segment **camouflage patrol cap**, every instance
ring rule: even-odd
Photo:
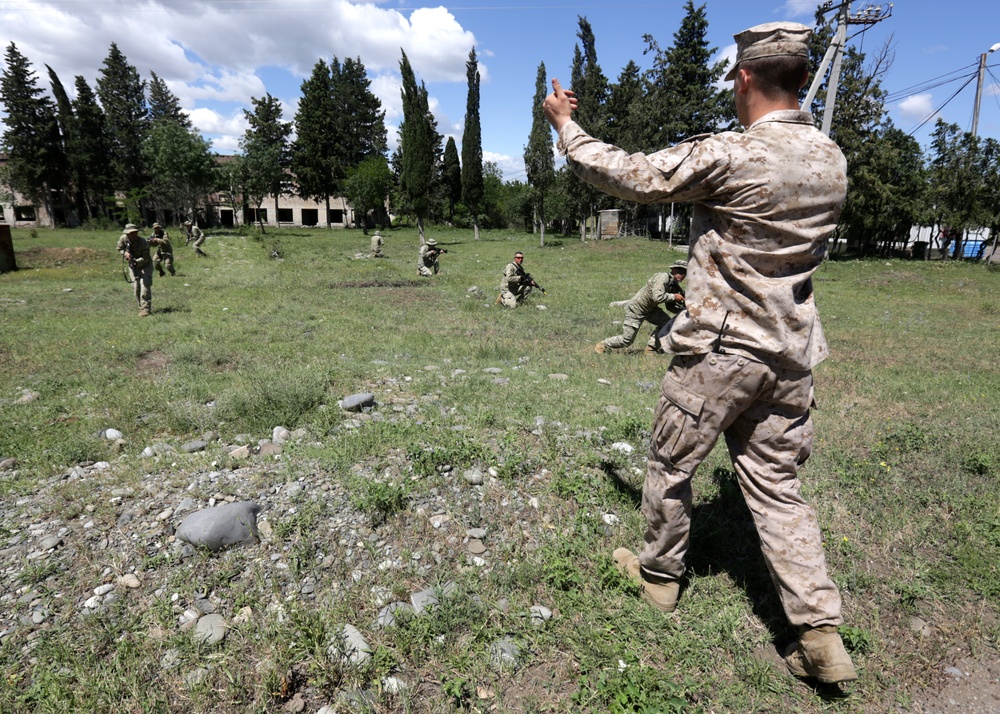
[[[734,62],[725,77],[724,81],[732,81],[735,77],[740,63],[749,60],[778,56],[799,56],[808,58],[808,42],[812,32],[811,28],[803,24],[791,22],[773,22],[755,26],[734,35],[737,46],[737,54]]]
[[[130,223],[124,227],[124,231],[126,234],[134,232],[138,232],[139,228],[135,225]]]
[[[684,270],[686,273],[688,268],[688,261],[684,260],[678,260],[671,264],[669,269],[672,271],[676,269]]]
[[[437,241],[435,239],[431,238],[426,240],[426,245],[429,246],[435,246],[437,245]]]

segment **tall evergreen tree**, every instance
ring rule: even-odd
[[[262,98],[252,98],[253,111],[243,110],[249,125],[240,143],[243,156],[244,181],[249,197],[257,208],[259,228],[263,231],[264,227],[260,209],[264,198],[273,194],[275,203],[275,222],[277,223],[278,202],[281,194],[286,193],[287,177],[286,171],[289,165],[289,139],[293,123],[282,121],[281,103],[269,93]]]
[[[550,126],[544,115],[543,103],[547,93],[547,75],[544,63],[540,63],[537,71],[535,90],[532,107],[532,124],[528,142],[523,155],[528,183],[530,187],[533,206],[540,232],[540,246],[544,247],[546,218],[545,213],[545,200],[546,194],[555,179],[555,173]]]
[[[58,130],[58,151],[60,158],[57,169],[53,175],[53,188],[57,188],[63,215],[68,224],[75,225],[77,221],[71,221],[69,217],[68,202],[70,195],[76,197],[76,182],[73,168],[74,160],[70,153],[76,131],[75,120],[71,102],[58,75],[50,66],[46,66],[54,99],[55,112]],[[78,200],[74,200],[76,217],[80,219],[85,215]]]
[[[726,71],[726,63],[722,61],[711,63],[711,57],[716,51],[707,41],[708,22],[704,5],[696,8],[691,0],[685,2],[685,14],[669,48],[663,51],[651,35],[645,35],[646,53],[653,55],[652,69],[647,73],[647,95],[645,104],[648,131],[644,141],[643,151],[655,151],[697,134],[715,132],[736,127],[735,106],[730,89],[719,90],[716,85]],[[678,220],[685,223],[690,214],[690,204],[680,204]],[[667,204],[659,204],[660,228],[665,227]]]
[[[106,197],[111,194],[111,175],[110,154],[103,110],[98,103],[96,95],[83,76],[78,75],[75,79],[76,98],[72,101],[76,129],[69,153],[73,160],[73,169],[77,187],[87,208],[86,215],[92,217],[105,216]]]
[[[346,58],[341,66],[335,90],[342,115],[346,120],[342,132],[343,136],[344,164],[347,169],[356,168],[364,160],[374,156],[384,156],[387,150],[387,133],[385,125],[385,114],[380,101],[371,90],[371,84],[365,67],[359,58]]]
[[[652,129],[645,150],[654,151],[674,144],[692,135],[714,132],[735,126],[735,107],[730,89],[719,90],[716,85],[726,72],[725,61],[711,62],[711,57],[717,51],[707,42],[708,22],[704,5],[696,8],[691,0],[685,2],[685,15],[678,30],[674,34],[672,47],[662,51],[653,37],[645,34],[647,53],[654,53],[653,67],[648,75],[649,87],[648,112],[652,120],[647,124]]]
[[[571,76],[572,88],[579,101],[579,108],[574,114],[574,120],[590,135],[604,139],[606,134],[605,123],[606,102],[609,90],[608,81],[598,62],[595,37],[589,20],[579,15],[577,36],[580,41],[575,47]],[[586,240],[587,223],[600,207],[601,202],[609,200],[601,191],[574,177],[570,184],[571,195],[578,214],[581,240]]]
[[[149,92],[148,104],[150,122],[155,123],[161,121],[169,121],[186,130],[193,130],[193,125],[189,116],[181,109],[179,99],[170,90],[164,81],[156,73],[150,72],[151,79],[148,86]]]
[[[344,194],[354,209],[356,221],[360,215],[360,222],[365,233],[367,233],[366,215],[371,212],[378,227],[385,227],[388,223],[385,207],[385,201],[392,187],[393,176],[386,159],[384,155],[374,155],[362,161],[358,167],[349,170],[344,189]]]
[[[56,218],[51,199],[52,191],[61,187],[64,162],[55,108],[52,101],[44,95],[27,60],[12,41],[5,52],[5,68],[0,77],[0,100],[6,111],[5,130],[0,141],[0,146],[8,155],[8,180],[11,188],[27,197],[35,204],[44,206],[50,218],[52,227],[56,226]]]
[[[400,142],[401,164],[400,184],[409,208],[416,215],[421,245],[425,242],[424,221],[430,208],[430,198],[435,166],[435,131],[433,118],[430,114],[426,87],[422,81],[418,87],[415,76],[405,52],[401,50],[400,70],[402,77],[402,88],[403,120],[400,127]]]
[[[484,191],[483,160],[480,113],[480,75],[474,47],[470,52],[466,65],[468,90],[463,138],[461,170],[462,182],[462,200],[472,217],[475,239],[479,241],[480,235],[479,218],[483,211]]]
[[[449,222],[454,222],[455,207],[462,199],[462,176],[461,165],[456,144],[454,137],[449,136],[445,146],[442,162],[441,173],[448,213]]]
[[[301,84],[302,95],[295,118],[296,138],[291,147],[291,170],[295,177],[298,195],[317,201],[325,200],[326,212],[325,224],[330,227],[330,196],[336,194],[343,171],[340,156],[344,139],[338,134],[339,118],[343,115],[338,111],[331,69],[321,58],[314,67],[311,76]]]
[[[142,147],[149,130],[149,116],[145,95],[146,84],[134,67],[130,65],[115,43],[112,44],[100,72],[97,91],[104,111],[115,189],[129,194],[140,191],[146,183],[146,172],[143,164]]]

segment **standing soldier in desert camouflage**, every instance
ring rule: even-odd
[[[680,285],[686,275],[687,261],[680,260],[672,264],[668,272],[654,274],[640,290],[630,299],[625,302],[625,316],[621,335],[608,338],[598,343],[594,348],[597,353],[603,353],[608,349],[622,349],[631,345],[634,341],[643,321],[651,322],[655,328],[645,349],[646,354],[652,354],[660,351],[657,341],[657,335],[683,307],[684,292]],[[661,309],[660,304],[667,310]]]
[[[172,246],[168,235],[164,230],[162,226],[158,222],[153,224],[153,233],[148,242],[157,249],[154,258],[154,266],[160,277],[165,276],[164,265],[172,276],[176,275],[173,263],[173,257]]]
[[[129,280],[134,286],[135,297],[140,308],[139,316],[144,317],[149,315],[151,311],[151,290],[153,270],[153,264],[149,242],[140,236],[137,226],[130,223],[125,226],[124,231],[118,240],[117,249],[127,263]]]
[[[744,496],[755,522],[765,560],[789,622],[798,629],[798,640],[784,654],[792,674],[834,684],[858,678],[838,631],[842,620],[840,591],[828,575],[817,516],[801,495],[798,471],[812,449],[813,367],[829,355],[814,299],[811,277],[820,265],[839,218],[847,191],[846,160],[836,144],[816,129],[812,116],[798,107],[798,93],[808,79],[810,27],[796,23],[778,22],[755,26],[736,35],[737,56],[726,80],[734,80],[735,111],[746,131],[699,135],[650,155],[631,154],[590,137],[571,119],[578,100],[555,80],[543,107],[571,169],[579,178],[619,198],[646,203],[692,201],[686,304],[662,342],[673,355],[655,413],[641,508],[647,527],[639,556],[623,547],[613,553],[620,569],[641,586],[643,599],[664,612],[676,608],[690,537],[693,475],[723,434]]]

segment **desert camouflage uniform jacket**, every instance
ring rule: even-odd
[[[516,293],[524,287],[523,283],[525,272],[522,267],[511,261],[504,269],[500,286],[501,291]]]
[[[648,155],[628,153],[590,137],[574,122],[567,123],[559,133],[559,145],[577,176],[615,196],[643,203],[693,201],[686,307],[677,317],[665,343],[674,354],[699,354],[711,352],[725,320],[721,348],[784,368],[807,370],[829,355],[814,299],[811,277],[825,255],[827,241],[835,229],[846,194],[846,161],[837,145],[816,129],[809,112],[782,110],[765,115],[741,133],[731,132],[693,137],[673,147]]]

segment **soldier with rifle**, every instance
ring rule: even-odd
[[[149,242],[140,236],[136,225],[130,223],[126,225],[123,233],[118,241],[117,248],[127,265],[126,279],[134,285],[135,296],[140,308],[139,316],[144,317],[149,315],[151,311],[151,289],[153,270],[153,264]]]
[[[496,302],[503,304],[506,308],[514,308],[523,303],[534,288],[538,288],[544,295],[545,291],[523,268],[524,253],[518,252],[514,254],[514,260],[504,268],[500,289],[500,293]]]
[[[654,330],[645,349],[645,354],[652,354],[661,351],[657,341],[657,336],[684,307],[684,291],[680,284],[684,280],[687,270],[687,261],[681,260],[673,263],[667,273],[656,273],[647,282],[631,299],[624,301],[625,317],[621,335],[607,338],[596,344],[595,351],[600,354],[609,349],[623,349],[632,344],[643,322],[647,321],[654,325]]]
[[[160,224],[157,222],[152,225],[153,230],[153,234],[148,240],[149,244],[157,248],[154,258],[154,267],[160,277],[165,276],[164,265],[172,276],[176,275],[173,263],[173,257],[172,246],[168,235]]]
[[[418,275],[424,277],[429,277],[435,275],[439,272],[439,258],[441,254],[449,252],[447,250],[437,247],[436,239],[430,238],[419,248],[418,269]]]

